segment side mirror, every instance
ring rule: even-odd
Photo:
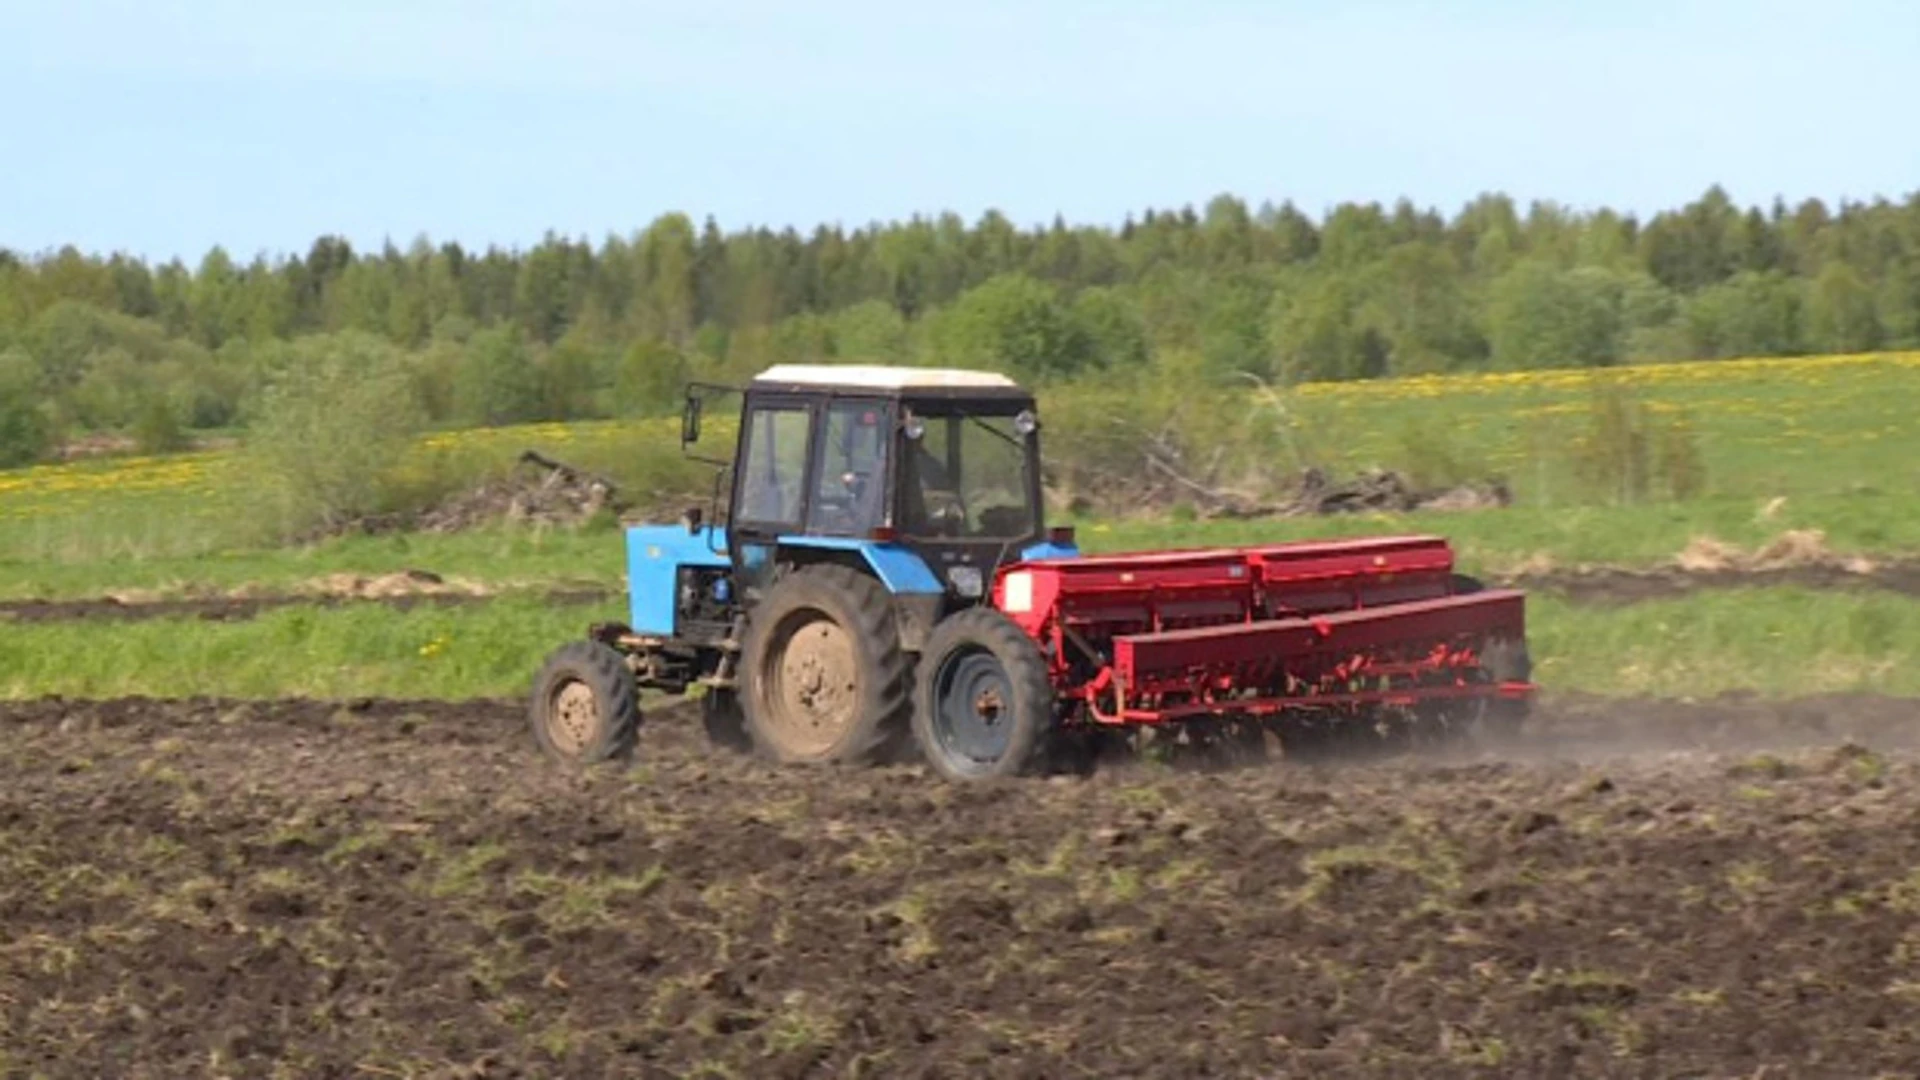
[[[681,443],[683,447],[697,441],[699,437],[702,399],[690,393],[686,400],[682,416],[681,435]]]

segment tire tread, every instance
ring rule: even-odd
[[[636,681],[619,653],[599,641],[581,640],[567,643],[551,653],[534,680],[528,716],[537,744],[550,756],[586,764],[629,759],[635,751],[641,717]],[[544,715],[553,687],[561,678],[576,678],[592,687],[603,711],[614,719],[602,725],[601,738],[578,759],[571,759],[554,748],[547,739]]]
[[[826,563],[799,567],[772,587],[749,620],[743,648],[742,676],[756,679],[769,642],[764,639],[789,608],[803,606],[840,607],[851,619],[846,629],[852,637],[862,675],[863,705],[847,741],[828,756],[832,762],[870,764],[883,760],[889,749],[905,735],[912,709],[912,659],[901,646],[891,596],[875,578],[839,564]],[[740,695],[747,730],[758,755],[781,764],[793,761],[760,732],[756,693],[750,689]]]
[[[1054,690],[1044,657],[1031,638],[999,610],[989,607],[974,607],[953,614],[935,627],[923,652],[915,690],[913,731],[928,764],[949,780],[972,780],[995,776],[1019,776],[1034,771],[1045,756],[1054,727]],[[934,685],[943,655],[964,644],[980,645],[994,654],[1004,666],[1015,699],[1015,707],[1023,713],[1009,756],[982,771],[958,770],[941,750],[934,729]]]

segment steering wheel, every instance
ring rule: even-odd
[[[929,489],[924,492],[926,524],[937,535],[956,537],[963,535],[966,525],[966,513],[963,499],[957,492],[941,489]]]

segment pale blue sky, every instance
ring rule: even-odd
[[[889,0],[675,3],[628,0],[338,0],[297,6],[264,0],[0,0],[0,245],[34,253],[60,244],[195,260],[216,242],[240,257],[303,250],[321,232],[341,233],[362,247],[415,237],[527,246],[548,229],[595,238],[635,230],[666,209],[715,215],[724,227],[868,221],[952,209],[971,219],[996,206],[1022,225],[1051,219],[1116,222],[1128,211],[1203,202],[1217,192],[1296,203],[1315,215],[1339,200],[1409,197],[1449,213],[1481,190],[1648,212],[1682,203],[1718,181],[1740,202],[1903,195],[1920,187],[1920,1],[1622,0],[1613,3],[1185,0],[980,0],[931,6]]]

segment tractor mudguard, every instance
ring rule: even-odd
[[[631,628],[639,633],[669,637],[674,635],[677,574],[682,567],[723,569],[729,566],[726,529],[722,526],[707,526],[692,534],[682,525],[642,525],[626,529]],[[945,587],[920,556],[904,545],[858,538],[791,535],[777,538],[778,549],[851,554],[897,599],[925,604],[945,596]],[[771,553],[759,549],[746,552],[750,563]]]
[[[1070,542],[1060,542],[1048,539],[1021,549],[1018,554],[1018,561],[1029,562],[1041,560],[1076,558],[1081,555],[1077,544]]]
[[[889,593],[897,597],[907,595],[943,594],[945,590],[940,580],[920,556],[905,545],[861,538],[793,535],[781,537],[777,542],[782,549],[802,549],[857,553]]]
[[[937,575],[917,553],[904,545],[854,538],[791,536],[778,541],[782,549],[856,554],[893,599],[901,644],[908,652],[918,652],[925,643],[944,606],[946,591]]]

